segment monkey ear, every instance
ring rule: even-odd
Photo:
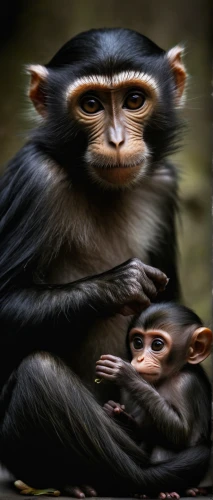
[[[178,106],[182,106],[184,103],[184,92],[186,80],[187,75],[185,67],[182,61],[182,56],[184,51],[183,47],[177,46],[175,46],[166,53],[166,57],[167,57],[174,76],[176,88],[176,102]]]
[[[30,86],[28,94],[34,105],[37,111],[41,116],[45,118],[47,114],[46,101],[45,89],[45,85],[48,75],[48,71],[45,66],[39,65],[31,65],[27,67],[27,69],[31,76]]]
[[[188,363],[195,364],[202,362],[211,352],[211,347],[213,338],[213,334],[211,330],[208,328],[204,327],[200,327],[195,330],[192,336],[191,343],[189,349],[188,356],[188,360],[187,358]]]

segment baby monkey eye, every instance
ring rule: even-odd
[[[102,109],[104,108],[102,106],[98,99],[92,96],[86,96],[82,98],[80,102],[80,105],[83,111],[84,111],[87,113],[92,114],[96,113]]]
[[[164,345],[165,345],[163,340],[159,339],[155,339],[152,343],[151,347],[153,351],[159,351],[163,349]]]
[[[132,110],[138,109],[144,105],[145,101],[145,97],[143,93],[135,91],[136,92],[133,92],[129,93],[125,100],[124,105],[125,108]]]
[[[140,336],[136,336],[132,339],[134,340],[132,341],[134,349],[142,349],[143,347],[143,341],[141,337]]]

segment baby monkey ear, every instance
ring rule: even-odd
[[[27,67],[27,71],[30,73],[31,77],[30,85],[28,94],[34,105],[37,111],[42,117],[46,117],[47,113],[46,102],[46,83],[48,75],[48,71],[45,66],[39,65],[31,65]]]
[[[177,106],[182,106],[184,103],[184,94],[185,86],[187,75],[185,67],[182,60],[182,56],[184,51],[183,47],[179,46],[176,46],[172,48],[166,53],[166,56],[169,62],[169,64],[172,70],[175,82],[176,90],[176,100]]]
[[[196,329],[192,335],[191,342],[189,349],[188,356],[188,360],[187,358],[188,363],[195,364],[202,362],[211,352],[212,341],[213,339],[213,335],[212,331],[208,328],[204,327],[200,327]]]

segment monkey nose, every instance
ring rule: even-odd
[[[142,362],[144,360],[144,356],[139,356],[137,359],[138,362]]]
[[[125,136],[124,132],[123,127],[119,126],[115,128],[114,127],[110,127],[108,133],[108,141],[111,147],[115,148],[119,148],[120,147],[124,144],[125,140]]]

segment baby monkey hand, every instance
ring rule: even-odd
[[[133,439],[137,439],[138,429],[138,425],[133,416],[129,414],[125,411],[125,405],[121,405],[111,400],[108,401],[108,402],[104,404],[103,408],[110,418],[115,418],[118,424],[120,424]]]
[[[104,379],[112,382],[116,382],[118,384],[123,384],[125,378],[128,375],[129,371],[133,372],[134,370],[130,363],[124,361],[120,358],[109,354],[107,355],[102,355],[96,363],[96,376],[100,379]]]
[[[105,411],[111,418],[115,417],[119,415],[125,410],[125,406],[115,402],[111,400],[110,400],[106,403],[105,403],[103,407]]]

